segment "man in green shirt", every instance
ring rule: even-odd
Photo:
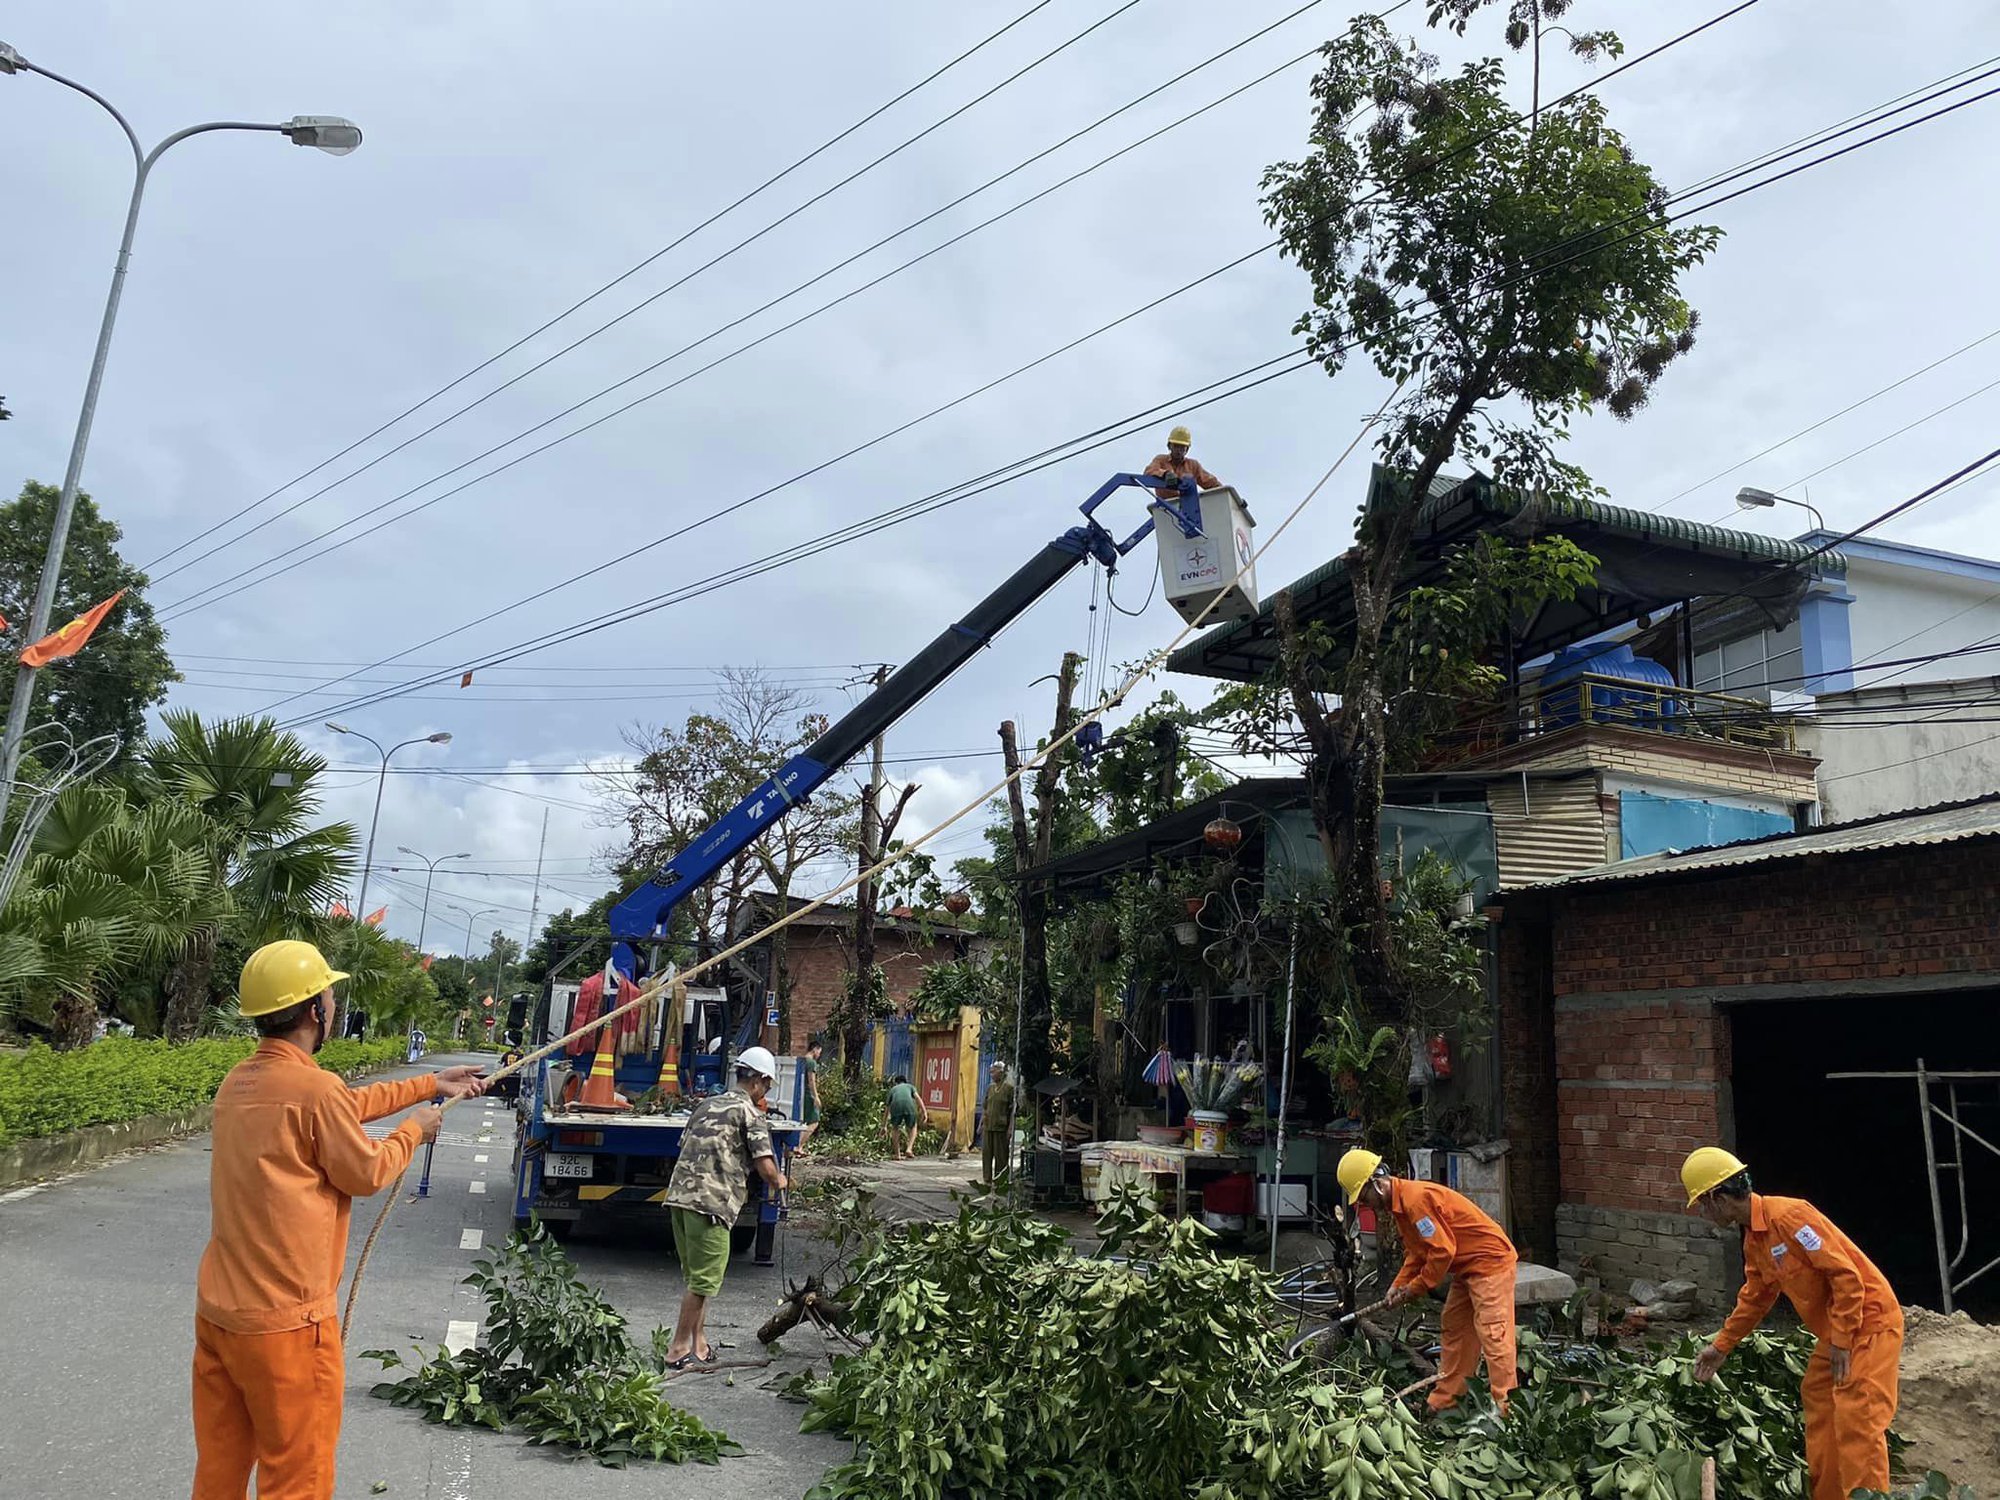
[[[892,1079],[888,1097],[888,1131],[893,1154],[897,1160],[913,1157],[921,1116],[918,1093],[902,1074],[898,1074]]]
[[[982,1134],[982,1182],[990,1187],[999,1175],[1011,1171],[1013,1115],[1015,1100],[1015,1088],[1005,1063],[995,1060],[990,1069],[991,1080],[985,1100]]]

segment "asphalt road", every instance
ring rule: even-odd
[[[10,1500],[167,1500],[188,1495],[194,1461],[189,1388],[195,1271],[208,1234],[208,1137],[199,1136],[42,1187],[0,1196],[0,1490]],[[787,1356],[768,1369],[681,1377],[667,1387],[671,1398],[727,1433],[749,1451],[714,1468],[640,1465],[616,1472],[502,1435],[438,1428],[368,1395],[378,1367],[357,1357],[362,1348],[428,1346],[476,1336],[483,1305],[461,1282],[475,1257],[509,1233],[513,1118],[506,1102],[477,1101],[450,1109],[436,1154],[429,1198],[417,1201],[413,1172],[372,1258],[347,1340],[348,1376],[337,1497],[387,1496],[413,1500],[543,1500],[552,1492],[606,1500],[697,1493],[717,1499],[802,1495],[848,1445],[797,1431],[801,1407],[780,1400],[767,1386],[822,1351],[816,1336],[794,1333]],[[624,1313],[639,1336],[672,1319],[681,1286],[664,1234],[618,1231],[578,1236],[569,1248],[582,1274]],[[708,1320],[712,1338],[739,1346],[723,1357],[758,1358],[753,1331],[772,1310],[780,1289],[780,1268],[756,1268],[747,1256],[735,1260]],[[378,1207],[380,1198],[356,1205],[349,1269]],[[786,1247],[794,1275],[809,1246],[796,1239]],[[444,1056],[426,1065],[482,1059]]]

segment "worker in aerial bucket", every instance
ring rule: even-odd
[[[1192,437],[1190,429],[1184,425],[1174,426],[1168,435],[1167,452],[1154,457],[1144,471],[1145,476],[1178,481],[1193,478],[1198,490],[1204,491],[1222,487],[1223,482],[1190,456]],[[1180,491],[1176,488],[1155,490],[1159,499],[1174,499]]]
[[[192,1408],[197,1452],[193,1500],[243,1500],[255,1469],[259,1500],[329,1500],[333,1493],[345,1380],[335,1295],[346,1255],[352,1198],[373,1195],[402,1175],[418,1146],[436,1139],[443,1112],[437,1101],[485,1092],[479,1069],[465,1066],[354,1088],[313,1060],[332,1032],[337,1008],[331,985],[343,978],[310,942],[284,940],[254,951],[241,973],[238,1006],[262,1037],[255,1051],[226,1075],[215,1097],[211,1154],[211,1236],[198,1269]],[[381,1140],[370,1139],[363,1123],[421,1105]]]
[[[1442,1185],[1391,1176],[1377,1153],[1357,1148],[1344,1153],[1337,1167],[1338,1180],[1350,1203],[1393,1215],[1401,1235],[1405,1259],[1386,1301],[1394,1309],[1434,1290],[1449,1272],[1453,1281],[1441,1318],[1442,1349],[1437,1380],[1426,1401],[1434,1413],[1455,1406],[1484,1355],[1490,1391],[1503,1417],[1518,1381],[1515,1314],[1516,1251],[1501,1227],[1465,1196]]]
[[[1721,1147],[1702,1147],[1689,1154],[1680,1172],[1688,1206],[1716,1226],[1741,1232],[1744,1281],[1733,1311],[1722,1330],[1697,1356],[1695,1374],[1703,1383],[1713,1379],[1738,1341],[1754,1330],[1783,1292],[1817,1342],[1801,1384],[1811,1500],[1844,1500],[1857,1488],[1886,1492],[1891,1488],[1887,1433],[1896,1411],[1904,1319],[1898,1298],[1884,1275],[1839,1228],[1805,1200],[1757,1194],[1746,1165]]]

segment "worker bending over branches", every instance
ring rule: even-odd
[[[1807,1201],[1755,1194],[1747,1166],[1726,1150],[1703,1146],[1687,1156],[1681,1174],[1688,1205],[1711,1223],[1741,1232],[1744,1279],[1735,1307],[1720,1333],[1698,1354],[1695,1374],[1700,1381],[1712,1381],[1736,1344],[1763,1320],[1782,1292],[1817,1339],[1802,1385],[1806,1456],[1813,1500],[1845,1500],[1855,1489],[1890,1490],[1887,1432],[1896,1412],[1904,1320],[1899,1300],[1886,1278],[1845,1234]]]
[[[704,1331],[707,1300],[719,1293],[730,1254],[731,1230],[748,1197],[750,1173],[756,1172],[773,1192],[782,1192],[789,1184],[779,1167],[763,1105],[776,1077],[776,1061],[765,1047],[746,1047],[736,1060],[734,1088],[699,1101],[690,1117],[665,1199],[685,1287],[668,1353],[669,1369],[712,1363],[716,1357]]]
[[[1441,1318],[1442,1349],[1437,1382],[1427,1399],[1433,1413],[1455,1406],[1484,1355],[1491,1394],[1504,1417],[1517,1379],[1515,1304],[1517,1252],[1499,1225],[1465,1196],[1442,1185],[1391,1176],[1377,1153],[1354,1148],[1343,1155],[1336,1172],[1350,1203],[1393,1215],[1401,1235],[1406,1258],[1386,1300],[1390,1308],[1400,1307],[1436,1289],[1449,1273],[1453,1281]]]
[[[243,1500],[255,1468],[259,1500],[328,1500],[332,1496],[345,1381],[335,1294],[346,1255],[352,1198],[373,1195],[400,1177],[418,1146],[438,1136],[443,1099],[479,1095],[486,1088],[477,1068],[463,1067],[355,1088],[313,1062],[335,1024],[334,982],[344,979],[310,942],[279,941],[258,949],[243,966],[237,1003],[263,1037],[254,1053],[226,1075],[214,1103],[211,1174],[212,1232],[198,1271],[193,1410],[197,1455],[193,1500]],[[367,1136],[364,1122],[424,1104],[379,1142]]]

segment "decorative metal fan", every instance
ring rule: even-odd
[[[1260,918],[1259,888],[1251,880],[1238,876],[1225,892],[1210,891],[1204,899],[1196,923],[1204,930],[1217,935],[1201,949],[1204,961],[1218,972],[1231,975],[1239,986],[1249,986],[1261,964],[1267,965],[1281,956],[1282,948],[1264,934]]]

